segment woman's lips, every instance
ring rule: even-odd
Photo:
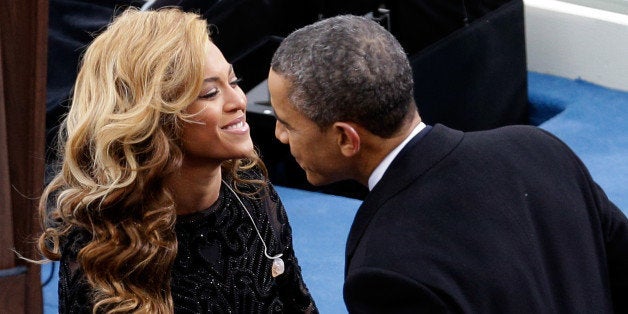
[[[241,118],[236,119],[230,123],[221,128],[230,133],[243,134],[249,131],[249,126],[245,120],[244,117],[239,117]]]
[[[243,121],[241,121],[234,124],[227,125],[224,129],[229,130],[238,129],[242,128],[245,124],[245,122]]]

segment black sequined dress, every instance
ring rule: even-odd
[[[171,289],[175,313],[319,313],[301,276],[301,271],[292,247],[292,234],[285,210],[271,184],[256,198],[240,196],[256,224],[268,248],[268,254],[272,256],[281,253],[285,266],[285,272],[274,279],[271,275],[272,261],[264,255],[264,248],[249,217],[233,193],[223,184],[218,201],[205,211],[177,217],[176,229],[178,252],[171,273]],[[78,252],[89,240],[90,235],[87,231],[74,230],[63,245],[59,278],[59,313],[91,313],[93,303],[89,298],[91,290],[75,260]]]

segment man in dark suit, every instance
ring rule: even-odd
[[[431,126],[423,123],[414,103],[412,73],[406,54],[395,38],[378,24],[363,17],[345,15],[323,20],[295,31],[284,40],[273,57],[268,81],[272,104],[277,118],[275,137],[286,144],[312,184],[321,185],[348,179],[358,181],[371,190],[356,214],[347,242],[344,296],[349,313],[606,313],[628,311],[628,219],[606,196],[579,159],[563,142],[547,132],[533,126],[508,126],[492,130],[464,133],[439,124]]]

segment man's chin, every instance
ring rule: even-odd
[[[320,177],[306,170],[305,170],[307,182],[314,186],[320,186],[324,184],[325,183],[320,183],[322,182]]]
[[[331,184],[340,181],[338,180],[334,180],[308,171],[304,171],[306,172],[306,178],[309,183],[314,186],[322,186]]]

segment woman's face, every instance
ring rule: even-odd
[[[209,42],[207,51],[204,72],[202,89],[197,99],[185,111],[190,114],[196,114],[190,119],[195,122],[185,122],[182,131],[182,146],[184,154],[184,162],[188,164],[197,164],[201,165],[214,162],[220,163],[225,160],[250,156],[253,150],[253,144],[250,136],[249,127],[246,121],[246,107],[247,103],[245,94],[238,85],[238,80],[233,70],[232,65],[227,62],[221,52],[214,44]]]

